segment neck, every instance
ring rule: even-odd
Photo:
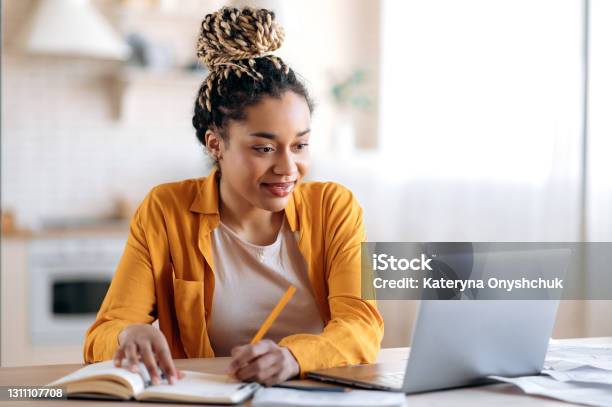
[[[276,212],[269,211],[256,207],[237,195],[221,177],[219,183],[219,208],[221,221],[235,231],[247,235],[253,235],[258,234],[262,236],[275,235],[280,227],[284,216],[284,211]]]

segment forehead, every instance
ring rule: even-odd
[[[252,131],[272,131],[276,128],[279,132],[286,130],[299,132],[308,128],[310,124],[310,111],[307,103],[304,97],[291,91],[286,91],[279,97],[265,96],[256,104],[245,109],[246,118],[242,124],[249,128]]]

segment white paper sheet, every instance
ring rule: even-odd
[[[546,357],[544,368],[548,370],[553,370],[562,371],[574,369],[579,367],[586,366],[612,371],[612,345],[567,345],[551,340]]]
[[[340,407],[348,406],[355,407],[367,407],[374,406],[387,407],[406,406],[406,394],[381,391],[359,390],[352,390],[348,392],[328,392],[296,390],[279,388],[264,388],[257,391],[252,401],[252,407],[274,407],[278,406],[297,407],[307,406],[322,407],[326,406],[331,407],[337,406]]]
[[[507,378],[496,376],[491,376],[493,379],[513,384],[520,388],[527,394],[545,396],[565,401],[593,406],[612,406],[612,345],[596,345],[566,344],[551,340],[541,376],[529,376],[517,378]]]
[[[575,369],[559,371],[555,370],[543,370],[542,373],[549,376],[558,381],[563,382],[572,382],[595,383],[611,385],[610,390],[612,393],[612,371],[583,366]]]
[[[560,382],[552,378],[544,376],[528,376],[516,378],[507,378],[496,376],[491,376],[493,379],[513,384],[520,388],[527,394],[545,396],[564,401],[592,406],[603,407],[608,407],[612,406],[612,387],[608,385],[592,383],[580,383]]]

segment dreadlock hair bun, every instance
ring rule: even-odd
[[[313,107],[305,87],[297,78],[292,69],[280,58],[271,53],[282,45],[285,35],[283,28],[275,19],[275,14],[271,10],[248,7],[242,8],[223,7],[219,10],[206,16],[202,22],[197,45],[197,58],[210,70],[199,90],[192,122],[196,130],[196,134],[201,143],[205,145],[204,135],[209,128],[222,129],[228,119],[240,120],[245,118],[244,109],[256,103],[265,95],[279,97],[285,90],[291,90],[305,97],[311,111]]]
[[[272,61],[278,70],[284,68],[287,72],[288,68],[278,57],[270,54],[281,46],[284,39],[284,30],[275,20],[274,12],[266,9],[255,9],[248,6],[242,9],[225,7],[214,13],[208,14],[202,22],[197,48],[197,57],[209,68],[210,73],[207,79],[207,91],[200,103],[209,111],[212,110],[210,93],[215,86],[214,81],[218,82],[216,88],[220,95],[223,89],[220,83],[223,78],[227,79],[231,72],[239,77],[244,74],[256,80],[262,80],[263,76],[255,67],[255,59],[265,57]]]
[[[225,63],[265,56],[276,50],[282,45],[284,38],[284,30],[275,20],[275,12],[265,9],[255,9],[248,7],[242,9],[224,7],[220,11],[207,15],[202,22],[200,36],[198,41],[197,52],[198,58],[211,70],[221,66],[232,66]]]

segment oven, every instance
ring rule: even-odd
[[[64,345],[83,344],[85,332],[93,322],[107,291],[125,246],[125,239],[114,237],[90,237],[80,238],[36,239],[30,242],[28,250],[29,308],[29,328],[31,343],[35,345]]]

